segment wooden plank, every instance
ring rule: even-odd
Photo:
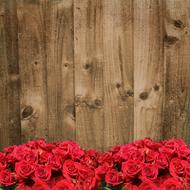
[[[158,0],[134,0],[134,90],[135,97],[134,108],[134,114],[135,112],[134,121],[134,139],[141,139],[145,137],[150,137],[158,140],[162,138],[162,115],[163,87],[164,89],[163,82],[164,67],[163,64],[163,23],[162,18],[163,12],[162,5],[162,1]]]
[[[46,6],[46,37],[47,59],[47,97],[48,99],[47,104],[48,118],[47,116],[49,135],[49,140],[52,141],[63,140],[68,139],[75,140],[75,116],[74,93],[74,67],[73,63],[74,55],[73,17],[73,0],[57,0],[53,1],[49,0]]]
[[[19,94],[19,75],[18,58],[17,29],[17,24],[16,1],[8,1],[2,0],[4,1],[0,1],[0,109],[1,107],[0,114],[0,150],[8,145],[19,144],[21,139],[20,111]]]
[[[177,137],[178,138],[183,138],[190,145],[190,85],[190,28],[190,13],[189,15],[190,7],[190,1],[186,0],[181,1],[179,0],[169,0],[165,2],[165,26],[164,49],[165,78],[165,90],[164,113],[164,119],[163,123],[164,127],[164,137],[167,138]]]
[[[87,148],[95,148],[102,151],[103,145],[103,80],[103,56],[102,49],[103,51],[102,28],[102,5],[101,0],[96,0],[92,1],[88,0],[74,0],[74,30],[75,70],[75,79],[76,111],[76,140],[80,143],[82,147]]]
[[[44,10],[45,8],[41,1],[33,0],[35,1],[28,1],[30,0],[22,1],[18,0],[17,3],[18,6],[17,11],[19,23],[19,61],[21,84],[21,107],[22,141],[23,143],[29,140],[39,138],[47,138],[48,136],[46,103],[47,99],[46,68],[46,34],[45,17]]]
[[[75,140],[75,121],[73,75],[73,7],[72,0],[60,1],[49,1],[51,0],[43,1],[18,1],[19,31],[19,46],[20,64],[22,87],[21,105],[22,109],[22,141],[26,142],[27,140],[44,137],[50,141],[68,139]]]
[[[133,4],[132,0],[124,1],[126,0],[103,0],[103,36],[104,70],[103,76],[104,84],[104,127],[103,135],[104,137],[104,149],[108,149],[113,146],[118,144],[130,142],[133,138],[133,67]]]

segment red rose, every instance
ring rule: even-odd
[[[14,148],[14,150],[12,154],[16,159],[18,161],[22,161],[24,157],[24,156],[26,153],[27,152],[31,150],[25,145],[21,145],[19,146]]]
[[[185,173],[187,177],[188,175],[190,179],[190,163],[186,162],[186,164],[184,164],[185,168]]]
[[[46,152],[47,151],[43,151],[40,153],[39,162],[41,164],[46,164],[51,156],[52,156],[52,153]]]
[[[125,185],[122,189],[123,190],[139,190],[139,188],[135,185],[129,183]]]
[[[84,155],[85,154],[84,151],[78,148],[73,148],[72,151],[71,156],[72,160],[77,161],[81,159]]]
[[[15,184],[16,182],[16,178],[15,174],[5,170],[4,170],[0,172],[0,185],[3,186],[10,186]]]
[[[125,177],[133,178],[137,176],[141,170],[141,162],[137,160],[137,161],[132,160],[128,160],[128,161],[123,163],[122,166],[122,170]]]
[[[6,154],[4,154],[0,152],[0,171],[5,169],[7,165],[7,159],[5,155]]]
[[[32,186],[32,190],[50,190],[49,186],[47,185],[48,184],[40,180],[36,180],[34,185]]]
[[[42,165],[38,165],[36,168],[34,175],[35,173],[35,180],[47,181],[50,180],[51,176],[51,166],[47,165],[46,166]]]
[[[62,161],[64,161],[68,158],[69,154],[68,156],[68,151],[62,150],[61,148],[57,147],[56,148],[52,150],[52,151],[55,156],[57,156],[61,157]]]
[[[164,181],[163,185],[160,186],[161,190],[182,190],[183,185],[182,187],[182,185],[177,179],[173,178],[168,178],[168,179]]]
[[[62,167],[62,160],[60,156],[57,156],[54,155],[50,156],[48,160],[48,164],[51,166],[52,170],[57,171],[61,169]]]
[[[70,180],[64,179],[62,180],[57,182],[55,187],[53,187],[53,190],[64,190],[62,189],[67,190],[73,190],[74,189],[74,185]]]
[[[166,169],[168,166],[168,161],[167,157],[163,154],[159,154],[156,159],[156,162],[155,162],[158,166],[159,169]]]
[[[146,162],[149,163],[154,163],[156,161],[159,154],[157,151],[149,150],[148,152],[147,150],[146,157]]]
[[[190,157],[190,148],[189,148],[185,145],[183,146],[181,146],[178,150],[178,157],[182,159],[185,158],[186,159],[189,155]]]
[[[89,168],[85,166],[83,166],[81,165],[78,169],[78,179],[82,181],[87,180],[89,178],[93,178],[95,175],[94,171]]]
[[[26,151],[23,156],[23,160],[24,160],[31,163],[37,163],[38,161],[38,155],[36,151],[32,151],[30,150],[31,151]]]
[[[29,186],[23,183],[19,184],[18,184],[15,190],[32,190],[32,187]]]
[[[76,178],[74,177],[78,176],[78,165],[80,164],[71,160],[66,160],[63,165],[63,171],[62,169],[63,175],[64,177],[68,179],[72,178]]]
[[[3,149],[3,152],[7,154],[12,153],[17,146],[15,144],[14,146],[10,146],[6,148]]]
[[[49,143],[46,143],[45,140],[41,139],[43,140],[39,140],[38,143],[39,147],[44,150],[48,152],[51,152],[56,146],[52,143],[53,144]]]
[[[80,149],[80,146],[76,143],[73,141],[63,141],[65,142],[61,142],[56,145],[64,152],[68,154],[71,154],[73,149],[77,148]]]
[[[107,171],[107,168],[103,166],[99,165],[101,166],[98,166],[95,170],[95,174],[97,179],[103,179]]]
[[[162,146],[161,143],[157,142],[155,142],[151,139],[150,138],[146,138],[143,140],[145,147],[155,150],[159,150],[157,149]]]
[[[180,177],[184,176],[185,165],[185,161],[182,160],[177,158],[173,158],[170,163],[169,169],[170,173],[173,177]]]
[[[139,149],[135,147],[130,144],[126,145],[125,145],[121,147],[120,151],[121,157],[125,160],[130,160],[128,159],[143,161],[144,159],[144,155],[143,151],[142,151]]]
[[[28,162],[24,161],[19,161],[21,162],[16,163],[15,170],[18,177],[19,178],[27,178],[31,175],[32,175],[35,169],[34,165]]]
[[[157,178],[158,174],[158,168],[157,164],[144,164],[142,168],[142,179],[156,180],[155,179]]]
[[[98,162],[103,165],[103,163],[108,163],[111,168],[113,166],[113,162],[112,153],[110,152],[106,152],[101,154],[98,156]]]
[[[82,182],[81,180],[79,183],[81,182],[82,186],[82,189],[85,190],[95,190],[100,189],[99,183],[98,182],[95,177],[91,177],[93,178],[88,178],[88,179]]]
[[[113,169],[109,171],[108,171],[105,177],[105,179],[106,183],[112,186],[116,186],[121,184],[123,182],[123,178],[121,173],[114,169]]]
[[[148,181],[141,183],[141,184],[138,189],[141,190],[158,190],[158,188],[154,183],[150,181]]]

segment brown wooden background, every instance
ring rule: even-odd
[[[107,149],[119,143],[125,143],[148,136],[157,139],[176,137],[183,138],[190,145],[190,0],[0,0],[0,149],[9,145],[23,143],[29,140],[43,137],[50,141],[69,139],[75,140],[86,148]]]

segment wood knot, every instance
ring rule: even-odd
[[[178,28],[183,28],[184,26],[183,22],[180,20],[174,20],[174,26]]]
[[[177,37],[173,36],[165,35],[164,40],[164,44],[165,42],[166,46],[170,46],[176,43],[179,39]]]
[[[33,110],[32,106],[27,106],[23,109],[22,114],[22,118],[25,118],[23,119],[30,117],[33,113],[34,110]]]
[[[68,63],[66,63],[65,62],[64,67],[68,67]]]
[[[133,90],[127,90],[127,92],[126,92],[128,96],[133,97],[134,95],[134,94]]]
[[[146,100],[148,97],[148,92],[142,92],[141,94],[140,92],[139,98],[143,100]]]
[[[88,63],[84,65],[84,69],[86,70],[90,70],[92,66],[92,65]]]
[[[100,99],[95,99],[94,102],[95,106],[99,107],[102,106],[102,100]]]
[[[65,107],[65,111],[69,114],[72,115],[73,119],[75,118],[75,106],[73,105],[68,105]]]
[[[121,86],[120,82],[119,84],[118,82],[116,85],[116,88],[120,88]]]
[[[155,91],[159,91],[160,87],[158,84],[155,84],[153,88],[154,88]]]

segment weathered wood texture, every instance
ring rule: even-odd
[[[165,90],[164,107],[163,118],[164,134],[164,138],[172,138],[170,137],[184,138],[189,145],[190,143],[190,1],[186,0],[181,1],[179,0],[170,0],[165,2],[165,12],[164,21],[165,25],[164,52],[165,78]]]
[[[19,92],[19,77],[18,56],[18,46],[17,41],[18,27],[16,7],[16,3],[15,0],[1,0],[0,3],[0,149],[11,144],[19,144],[21,141],[20,113]]]
[[[135,139],[139,139],[143,138],[147,136],[159,140],[162,136],[162,128],[161,117],[163,94],[163,76],[164,71],[163,56],[163,7],[161,0],[134,0],[134,92],[135,96],[134,105],[134,135]]]
[[[43,137],[52,141],[67,138],[75,139],[74,104],[74,87],[73,76],[74,76],[73,63],[73,2],[69,0],[59,1],[46,1],[42,0],[31,1],[27,0],[22,1],[18,0],[17,11],[18,9],[19,31],[19,61],[21,81],[21,94],[22,138],[22,142],[32,139]]]
[[[147,137],[159,140],[165,138],[177,137],[184,138],[190,145],[190,0],[184,0],[6,0],[0,0],[0,7],[0,130],[0,149],[8,145],[23,143],[31,139],[44,138],[50,141],[71,139],[77,141],[85,148],[95,148],[99,150],[105,150],[117,144],[130,142],[136,139]]]

